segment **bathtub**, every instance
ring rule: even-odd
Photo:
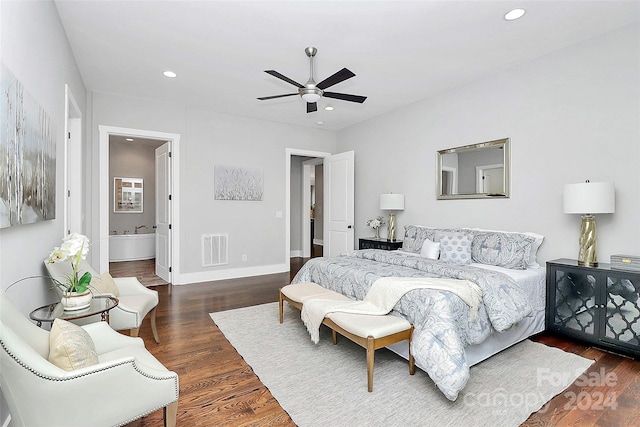
[[[143,260],[155,258],[156,244],[156,233],[145,233],[143,234],[136,234],[114,235],[109,235],[109,262]]]

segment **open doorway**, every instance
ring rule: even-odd
[[[179,175],[178,171],[179,145],[180,135],[167,133],[135,129],[104,126],[99,126],[100,140],[99,152],[100,160],[99,175],[100,187],[98,220],[99,238],[99,271],[107,271],[109,267],[110,251],[110,237],[111,233],[109,215],[115,206],[109,201],[114,198],[115,185],[110,178],[109,168],[110,160],[110,141],[112,137],[149,140],[163,141],[162,147],[167,147],[164,158],[167,162],[162,171],[157,170],[156,165],[154,188],[155,186],[156,202],[160,202],[165,207],[155,208],[155,218],[152,224],[146,225],[157,233],[155,237],[156,247],[156,274],[166,281],[175,284],[179,271],[179,246],[171,236],[178,235],[179,225],[179,210],[171,208],[178,205]],[[166,264],[166,272],[157,266],[160,261]],[[157,196],[159,187],[164,191],[164,196]],[[162,221],[158,220],[158,211],[164,214]],[[161,223],[163,224],[162,230],[166,230],[166,234],[161,236]],[[158,184],[158,177],[163,177]],[[134,229],[128,231],[134,234]],[[156,153],[156,164],[158,157]]]
[[[311,169],[314,162],[321,165],[325,157],[329,157],[331,153],[292,149],[286,149],[286,195],[285,230],[286,234],[285,251],[285,264],[289,266],[291,257],[310,257],[312,240],[311,235]],[[318,211],[316,206],[316,218],[314,218],[314,231],[318,220],[317,215]]]
[[[323,158],[313,158],[302,162],[302,175],[303,181],[302,188],[303,206],[310,208],[303,210],[301,220],[302,227],[301,244],[303,258],[322,256],[323,237],[324,205]]]
[[[310,229],[304,228],[309,221],[303,221],[301,226],[295,225],[292,221],[292,204],[298,202],[292,199],[292,164],[296,156],[303,156],[310,160],[317,158],[322,160],[323,166],[323,228],[322,232],[323,256],[335,256],[354,249],[354,151],[334,154],[287,148],[285,152],[286,158],[286,182],[285,199],[286,204],[285,219],[285,265],[289,265],[291,256],[291,235],[297,230],[309,230],[303,232],[306,238],[310,233]],[[310,210],[310,197],[300,208],[301,212]]]

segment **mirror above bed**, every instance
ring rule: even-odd
[[[495,140],[437,151],[436,176],[436,196],[438,200],[455,199],[486,198],[510,198],[510,138]]]

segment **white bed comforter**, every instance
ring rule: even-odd
[[[464,350],[466,346],[483,342],[494,330],[500,332],[505,331],[528,315],[532,310],[528,300],[518,285],[509,277],[501,273],[468,266],[448,264],[419,257],[405,256],[396,251],[362,250],[347,256],[332,258],[314,258],[307,262],[293,279],[292,283],[312,282],[341,293],[354,300],[363,300],[374,282],[381,277],[438,277],[468,280],[479,286],[483,295],[476,320],[472,319],[470,308],[461,298],[450,292],[428,289],[417,289],[407,292],[395,305],[393,313],[409,320],[415,327],[412,343],[412,353],[419,365],[423,367],[445,396],[454,401],[469,379],[469,369]]]

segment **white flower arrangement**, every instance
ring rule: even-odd
[[[55,247],[47,260],[48,263],[54,263],[67,261],[71,262],[73,270],[72,274],[67,279],[68,283],[62,283],[54,279],[55,286],[59,287],[64,292],[82,292],[86,291],[91,280],[91,273],[85,272],[82,277],[78,277],[79,263],[81,259],[86,259],[89,249],[89,240],[86,236],[76,233],[72,233],[65,237],[60,247]]]
[[[377,229],[386,223],[384,223],[384,218],[381,216],[379,216],[374,219],[370,219],[366,221],[367,226],[369,226],[374,229]]]

